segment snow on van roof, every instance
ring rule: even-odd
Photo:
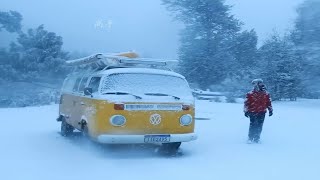
[[[174,76],[179,77],[185,79],[185,77],[180,74],[179,74],[175,72],[164,70],[157,69],[145,68],[117,68],[113,69],[110,69],[96,72],[98,73],[96,74],[103,75],[107,75],[117,73],[135,73],[152,74],[159,74],[163,75]]]

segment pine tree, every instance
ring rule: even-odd
[[[21,73],[20,80],[30,80],[47,78],[52,77],[62,77],[66,74],[65,68],[63,65],[67,55],[62,49],[63,42],[61,37],[56,35],[55,33],[46,31],[42,25],[35,29],[29,29],[27,33],[21,33],[18,38],[16,43],[12,43],[10,47],[10,52],[12,56],[13,66],[17,71]]]
[[[283,38],[276,34],[273,34],[259,49],[260,62],[259,64],[260,72],[260,76],[265,80],[269,90],[274,100],[278,100],[285,99],[295,100],[299,96],[301,96],[301,88],[300,84],[301,80],[300,74],[301,70],[300,56],[296,52],[293,43],[287,37]]]
[[[4,12],[0,11],[0,31],[5,30],[11,33],[20,33],[21,31],[21,27],[22,15],[19,13],[15,11]],[[10,80],[14,80],[17,76],[17,72],[16,71],[12,66],[10,53],[4,48],[1,48],[0,51],[0,83],[5,82]],[[1,41],[1,36],[0,39]]]
[[[22,17],[19,13],[11,11],[7,13],[0,12],[0,31],[3,29],[9,32],[14,32],[18,34],[17,40],[11,44],[9,50],[2,48],[0,51],[0,83],[4,93],[0,95],[0,106],[10,107],[46,104],[50,103],[53,100],[49,98],[57,92],[59,87],[67,72],[68,72],[64,62],[67,57],[67,53],[62,50],[63,41],[61,37],[52,32],[45,30],[43,25],[42,25],[35,29],[30,29],[25,33],[21,31],[21,24],[20,24]],[[8,87],[13,87],[11,86],[17,87],[9,90],[8,92]],[[39,84],[45,83],[44,87]]]
[[[255,67],[255,63],[257,62],[257,48],[258,38],[257,34],[254,29],[249,31],[244,31],[240,33],[238,33],[234,41],[233,49],[233,53],[237,63],[241,66],[243,70],[248,71],[254,67]]]
[[[9,54],[6,49],[2,48],[0,50],[0,84],[5,82],[7,81],[16,80],[17,75],[18,77],[16,70],[13,68],[11,63],[10,62],[10,58]]]
[[[7,30],[9,32],[21,32],[21,27],[22,15],[19,13],[15,11],[4,12],[0,11],[0,32],[3,29]]]
[[[320,78],[320,43],[320,0],[307,0],[299,6],[297,10],[298,15],[295,23],[295,27],[291,35],[293,41],[296,47],[297,52],[302,56],[303,70],[303,83],[307,90],[311,93],[318,92],[320,96],[320,81],[314,81]]]
[[[232,52],[234,57],[234,59],[229,66],[228,72],[229,71],[228,77],[223,83],[223,84],[228,92],[233,92],[233,96],[240,96],[247,91],[248,83],[253,79],[257,78],[257,65],[258,61],[257,48],[258,37],[255,30],[245,31],[238,33],[234,40],[232,48]]]
[[[179,50],[180,72],[185,75],[188,80],[199,84],[201,88],[206,88],[213,84],[216,84],[221,82],[227,77],[230,63],[234,61],[234,57],[232,51],[232,43],[237,34],[240,30],[241,23],[229,13],[231,6],[225,5],[223,0],[186,0],[182,1],[178,0],[163,0],[169,11],[173,12],[176,18],[184,23],[185,27],[182,32],[180,41],[181,45]]]

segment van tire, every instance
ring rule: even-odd
[[[84,125],[82,129],[82,135],[87,138],[89,137],[89,133],[88,130],[89,132],[87,125]]]
[[[73,134],[74,128],[74,127],[67,123],[64,117],[63,117],[61,121],[61,135],[67,137]]]
[[[174,142],[170,143],[163,143],[161,147],[161,151],[165,153],[173,153],[177,152],[180,146],[181,146],[181,142]]]

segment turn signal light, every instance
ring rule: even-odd
[[[114,104],[114,109],[117,110],[124,110],[124,104]]]

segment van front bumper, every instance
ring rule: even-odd
[[[197,139],[197,137],[196,133],[189,133],[185,134],[156,134],[136,135],[109,135],[104,134],[100,135],[97,137],[97,141],[100,143],[111,144],[135,144],[146,143],[145,141],[145,137],[149,135],[170,135],[170,139],[168,142],[164,142],[164,143],[177,142],[185,142],[192,141]],[[149,143],[151,142],[146,142]],[[160,143],[162,142],[157,142]]]

